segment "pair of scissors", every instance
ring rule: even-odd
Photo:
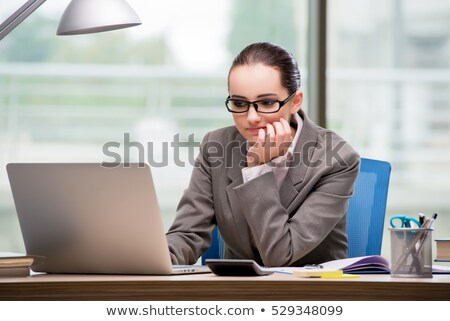
[[[415,227],[419,228],[421,227],[421,226],[420,222],[416,219],[412,217],[403,215],[395,215],[390,219],[390,223],[391,227],[396,228],[410,228],[415,226],[410,225],[412,223],[416,225]]]

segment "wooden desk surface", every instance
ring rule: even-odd
[[[179,276],[130,276],[108,275],[48,275],[42,274],[29,277],[13,278],[0,278],[0,300],[154,300],[263,300],[407,300],[450,300],[450,275],[436,275],[431,279],[392,278],[388,275],[363,275],[357,279],[312,279],[298,278],[288,275],[280,274],[258,277],[219,277],[212,274],[187,275]]]

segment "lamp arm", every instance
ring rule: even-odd
[[[13,30],[21,23],[32,13],[47,0],[29,0],[23,5],[18,9],[0,25],[0,41],[8,34]]]

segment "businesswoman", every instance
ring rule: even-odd
[[[271,43],[256,43],[248,46],[234,59],[228,75],[228,95],[226,107],[233,117],[235,125],[210,132],[204,137],[189,184],[178,206],[176,218],[167,234],[173,264],[194,264],[209,246],[213,229],[217,225],[225,243],[225,258],[242,259],[252,259],[264,266],[299,266],[347,257],[346,211],[359,170],[360,157],[350,145],[332,131],[319,127],[310,120],[302,110],[303,93],[300,89],[300,75],[295,58],[282,47]]]

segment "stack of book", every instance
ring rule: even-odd
[[[443,262],[450,262],[450,238],[446,238],[444,239],[436,239],[436,260],[434,261]]]
[[[7,252],[0,252],[0,277],[30,276],[30,267],[33,263],[33,257],[23,254]]]

